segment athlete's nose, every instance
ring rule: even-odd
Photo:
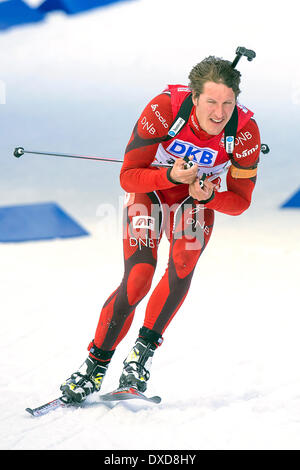
[[[223,113],[223,109],[222,104],[216,104],[213,115],[214,119],[219,120],[221,120],[222,119],[224,115]]]

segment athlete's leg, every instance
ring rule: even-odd
[[[106,351],[113,351],[124,337],[131,325],[136,307],[150,289],[157,262],[157,249],[161,235],[162,209],[158,196],[154,193],[131,195],[124,210],[124,227],[123,238],[124,260],[124,276],[120,285],[107,300],[102,309],[95,335],[94,344],[98,349]]]
[[[154,352],[161,343],[163,333],[182,304],[188,292],[197,261],[208,243],[213,226],[214,212],[197,203],[191,198],[187,198],[182,205],[178,205],[170,211],[172,232],[170,236],[170,247],[168,269],[150,297],[146,310],[144,324],[140,331],[135,344],[124,362],[124,366],[119,383],[121,387],[126,386],[134,387],[143,392],[146,390],[149,377],[152,359]]]
[[[161,207],[159,199],[154,193],[134,195],[134,204],[130,199],[124,211],[124,233],[123,237],[125,270],[123,279],[120,285],[107,300],[103,306],[94,339],[90,344],[88,357],[79,369],[74,373],[61,385],[61,389],[68,399],[78,402],[85,400],[87,396],[96,391],[100,390],[103,379],[116,347],[125,335],[131,324],[136,306],[149,291],[156,265],[157,257],[157,248],[160,236],[162,217]]]
[[[170,242],[169,261],[167,269],[164,275],[150,297],[146,310],[145,318],[143,326],[161,335],[165,330],[180,307],[185,299],[188,292],[196,265],[210,238],[214,221],[214,212],[195,202],[192,198],[188,198],[174,210],[170,212],[173,214],[173,229],[170,235]]]

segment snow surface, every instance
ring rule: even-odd
[[[211,23],[202,19],[211,17],[209,8],[198,2],[156,1],[145,0],[126,3],[71,18],[56,13],[44,24],[13,30],[0,36],[2,70],[7,92],[6,104],[0,107],[2,119],[0,195],[2,205],[56,200],[91,232],[91,236],[75,239],[0,245],[2,326],[0,334],[0,407],[1,413],[0,448],[13,450],[106,449],[300,449],[300,372],[299,316],[300,214],[297,210],[280,210],[278,206],[299,188],[298,137],[293,133],[299,126],[299,62],[290,60],[296,53],[296,19],[274,6],[271,21],[266,21],[261,2],[254,1],[251,11],[234,2],[219,3],[220,15]],[[86,359],[87,345],[93,337],[102,304],[122,278],[122,266],[118,175],[119,167],[110,168],[89,162],[28,157],[17,160],[10,155],[16,145],[53,151],[121,156],[135,119],[146,102],[168,82],[186,82],[186,76],[192,65],[210,53],[231,58],[238,44],[255,49],[258,56],[253,63],[240,62],[245,83],[242,102],[257,111],[263,139],[272,147],[272,153],[262,159],[252,207],[239,218],[217,214],[213,236],[199,263],[188,297],[166,332],[164,343],[155,354],[148,392],[162,396],[162,404],[120,403],[110,407],[98,403],[96,395],[89,399],[90,406],[84,409],[61,409],[40,418],[32,418],[24,408],[37,406],[58,396],[60,383]],[[147,298],[140,304],[130,331],[117,350],[103,384],[103,393],[117,386],[123,360],[132,346],[143,320]],[[160,279],[166,267],[168,246],[164,239],[159,249],[159,262],[153,285]],[[190,26],[188,51],[173,32],[183,20]],[[225,17],[241,26],[234,34],[226,30]],[[285,74],[270,74],[278,63],[279,53]],[[287,19],[289,24],[283,34],[278,34]],[[275,113],[282,102],[281,113],[276,120]]]
[[[67,241],[44,242],[1,246],[3,322],[1,339],[1,449],[260,449],[299,448],[300,419],[299,312],[296,305],[298,281],[296,274],[299,266],[299,221],[295,232],[288,235],[284,223],[279,227],[264,219],[249,225],[246,220],[224,228],[216,226],[215,235],[203,256],[187,300],[165,335],[165,341],[154,357],[149,393],[162,395],[162,404],[120,403],[111,408],[98,404],[85,409],[61,409],[40,418],[32,418],[23,410],[28,406],[37,406],[57,396],[58,386],[86,357],[86,347],[94,332],[100,304],[112,290],[113,282],[121,277],[120,262],[121,252],[117,239],[108,255],[103,249],[103,239],[96,228],[93,237]],[[145,301],[142,301],[129,334],[117,350],[104,382],[103,391],[108,391],[117,385],[122,363],[141,325]],[[160,246],[161,255],[156,280],[161,276],[166,261],[167,243]]]

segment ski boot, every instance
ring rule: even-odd
[[[60,386],[60,390],[62,391],[65,398],[69,401],[79,403],[83,402],[91,393],[99,391],[102,385],[102,382],[106,372],[114,351],[103,351],[96,347],[92,341],[88,348],[89,352],[89,356],[79,369],[74,373]]]
[[[119,388],[123,388],[132,387],[143,393],[147,390],[147,382],[150,377],[150,370],[152,362],[152,358],[156,349],[163,341],[161,336],[155,332],[144,327],[140,329],[139,335],[133,348],[123,363],[124,367],[119,382]]]

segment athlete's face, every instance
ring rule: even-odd
[[[235,95],[232,89],[221,83],[207,82],[203,86],[203,91],[198,98],[193,97],[193,103],[196,108],[196,115],[201,128],[210,135],[217,135],[222,131],[232,115],[236,102]]]

